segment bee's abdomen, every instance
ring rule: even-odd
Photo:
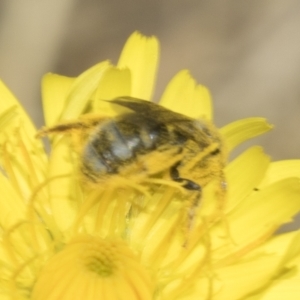
[[[99,128],[90,138],[83,151],[83,166],[88,167],[89,171],[100,175],[108,173],[117,173],[120,162],[124,162],[131,159],[133,155],[132,150],[128,146],[115,122],[111,121],[104,125]]]
[[[156,148],[169,133],[163,124],[156,124],[135,122],[134,118],[124,118],[117,121],[111,121],[101,126],[90,138],[83,151],[82,159],[83,161],[84,173],[91,173],[95,175],[113,174],[118,173],[119,168],[131,162],[139,154],[145,154]]]

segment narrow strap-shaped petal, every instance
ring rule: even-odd
[[[0,104],[0,115],[9,111],[9,109],[14,108],[14,114],[18,116],[18,118],[11,118],[10,122],[10,126],[11,125],[15,124],[20,125],[20,119],[23,128],[29,136],[34,136],[36,132],[36,129],[32,122],[32,121],[22,107],[19,102],[6,86],[0,79],[0,93],[1,97]],[[19,123],[15,123],[15,122],[15,121]]]
[[[131,74],[130,70],[126,68],[120,69],[116,67],[111,66],[105,71],[97,89],[95,94],[95,98],[92,103],[93,109],[92,107],[93,112],[96,112],[104,116],[115,116],[117,111],[120,107],[116,105],[113,105],[107,101],[102,100],[110,100],[119,97],[131,94]]]
[[[291,221],[291,219],[300,209],[300,180],[296,178],[287,178],[255,192],[244,200],[242,204],[235,210],[227,216],[230,224],[230,228],[231,234],[236,243],[242,245],[252,240],[258,239],[262,235],[274,230],[282,224]]]
[[[222,286],[214,299],[218,300],[233,299],[245,299],[249,300],[256,299],[255,296],[254,292],[257,291],[271,283],[271,290],[269,286],[261,293],[257,293],[262,297],[257,299],[266,299],[270,300],[277,299],[298,299],[295,296],[299,285],[299,277],[294,271],[294,275],[290,274],[289,273],[288,280],[284,280],[289,270],[283,266],[289,263],[297,251],[299,252],[299,248],[300,236],[299,232],[295,232],[276,237],[271,240],[264,246],[253,251],[250,256],[235,264],[222,268],[216,272],[218,281],[222,282]],[[288,287],[293,288],[289,295],[294,295],[294,297],[286,297],[287,294],[280,293],[280,297],[276,297],[272,290],[276,290],[279,284],[281,286],[280,291],[288,291]],[[243,297],[250,293],[255,297],[243,298]],[[276,274],[277,280],[271,281],[271,280]],[[288,253],[294,253],[290,256],[286,255]],[[267,295],[274,296],[272,297],[264,297]],[[282,273],[282,279],[278,274]]]
[[[127,68],[131,71],[132,85],[131,94],[130,96],[146,100],[150,100],[152,96],[154,91],[154,87],[158,64],[159,58],[159,43],[155,36],[150,37],[146,37],[135,31],[129,38],[126,43],[120,56],[117,66],[120,68]]]
[[[98,85],[106,70],[109,68],[110,64],[107,60],[92,67],[83,73],[78,77],[77,77],[72,86],[69,92],[68,96],[66,100],[66,105],[61,116],[61,120],[70,120],[78,118],[80,114],[82,114],[87,105],[91,99]]]
[[[281,277],[276,277],[276,279],[271,282],[267,289],[266,289],[261,292],[250,297],[245,298],[245,300],[280,300],[284,299],[293,300],[298,300],[300,293],[300,284],[299,286],[300,279],[300,275],[299,271],[300,265],[296,267],[292,268],[286,270]]]
[[[0,173],[0,191],[2,191],[0,199],[0,222],[1,228],[6,229],[14,225],[18,222],[25,218],[25,214],[26,208],[25,203],[18,193],[17,194],[14,188],[6,177]]]
[[[237,146],[243,142],[257,136],[262,134],[272,129],[272,125],[268,124],[264,118],[248,118],[233,122],[225,126],[220,130],[222,135],[226,138],[226,143],[229,151],[230,151]]]
[[[201,118],[208,119],[208,120],[212,119],[212,106],[210,93],[206,87],[202,85],[198,85],[195,80],[190,74],[188,70],[182,70],[174,76],[166,88],[159,104],[171,110],[185,115],[196,119]]]
[[[259,186],[259,188],[261,188],[272,183],[288,177],[296,177],[300,178],[300,160],[282,160],[284,161],[279,161],[273,162],[271,163],[265,176],[263,180]]]
[[[49,73],[43,76],[42,83],[42,95],[43,107],[45,122],[46,126],[51,126],[57,123],[65,107],[68,94],[76,78],[74,78],[63,76],[56,74]]]
[[[70,144],[66,142],[68,137],[64,137],[59,139],[55,139],[55,151],[52,152],[49,163],[49,192],[50,204],[53,212],[53,216],[58,226],[62,231],[69,227],[72,223],[74,221],[75,215],[74,207],[72,207],[71,202],[72,193],[74,193],[77,187],[74,184],[75,169],[74,163],[72,160],[72,154],[70,148]]]
[[[264,153],[261,147],[257,146],[250,148],[243,153],[227,166],[225,174],[228,185],[228,191],[226,197],[227,200],[226,211],[228,213],[236,207],[240,202],[244,201],[244,198],[250,194],[256,186],[257,187],[264,176],[266,172],[270,162],[270,158]]]
[[[278,267],[276,279],[271,281],[268,285],[266,289],[260,290],[256,293],[253,293],[253,296],[244,298],[247,300],[253,300],[257,299],[272,300],[282,300],[280,299],[298,300],[300,292],[300,284],[299,286],[300,275],[298,271],[300,266],[299,260],[300,242],[300,234],[300,231],[291,232],[277,236],[272,239],[255,252],[263,251],[269,255],[280,258],[280,262],[276,264]]]

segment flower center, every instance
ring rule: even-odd
[[[95,273],[101,277],[108,277],[117,271],[118,253],[116,253],[115,248],[113,243],[107,245],[103,245],[103,243],[99,243],[94,247],[90,249],[86,250],[83,256],[83,260],[82,262],[87,269],[87,270]]]
[[[33,300],[83,299],[87,300],[100,299],[105,296],[105,299],[118,299],[122,296],[127,295],[131,295],[133,299],[151,299],[153,294],[153,285],[147,272],[141,265],[139,261],[128,247],[121,240],[108,240],[85,235],[78,237],[68,244],[65,248],[50,259],[39,274],[31,296]],[[109,296],[106,292],[109,291]]]

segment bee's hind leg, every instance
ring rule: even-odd
[[[184,182],[183,187],[188,190],[197,191],[201,192],[201,186],[196,183],[195,182],[185,178],[181,178],[179,173],[177,169],[178,165],[178,163],[176,164],[170,168],[170,175],[173,180],[177,182],[182,182],[183,184]]]
[[[202,195],[202,190],[200,185],[196,183],[191,180],[185,178],[181,178],[179,173],[177,169],[178,165],[178,163],[170,168],[170,175],[173,180],[177,182],[182,182],[184,188],[191,191],[190,206],[188,210],[187,217],[187,223],[188,221],[187,228],[188,232],[190,231],[193,226],[197,208],[198,208]],[[187,241],[185,241],[184,246],[188,245],[187,244]]]

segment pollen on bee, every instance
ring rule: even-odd
[[[110,101],[111,104],[127,108],[127,112],[113,117],[109,117],[93,115],[86,115],[77,120],[62,123],[52,127],[41,129],[36,136],[41,137],[46,135],[69,134],[75,145],[75,150],[78,154],[79,160],[79,170],[82,182],[95,189],[104,190],[108,188],[115,189],[130,188],[150,199],[153,186],[167,186],[183,194],[188,194],[187,200],[189,207],[186,213],[188,231],[192,229],[202,198],[203,188],[211,182],[218,181],[218,196],[221,202],[225,202],[225,182],[223,170],[226,163],[226,153],[222,138],[214,125],[205,120],[196,120],[172,111],[154,103],[130,97],[121,97]]]

